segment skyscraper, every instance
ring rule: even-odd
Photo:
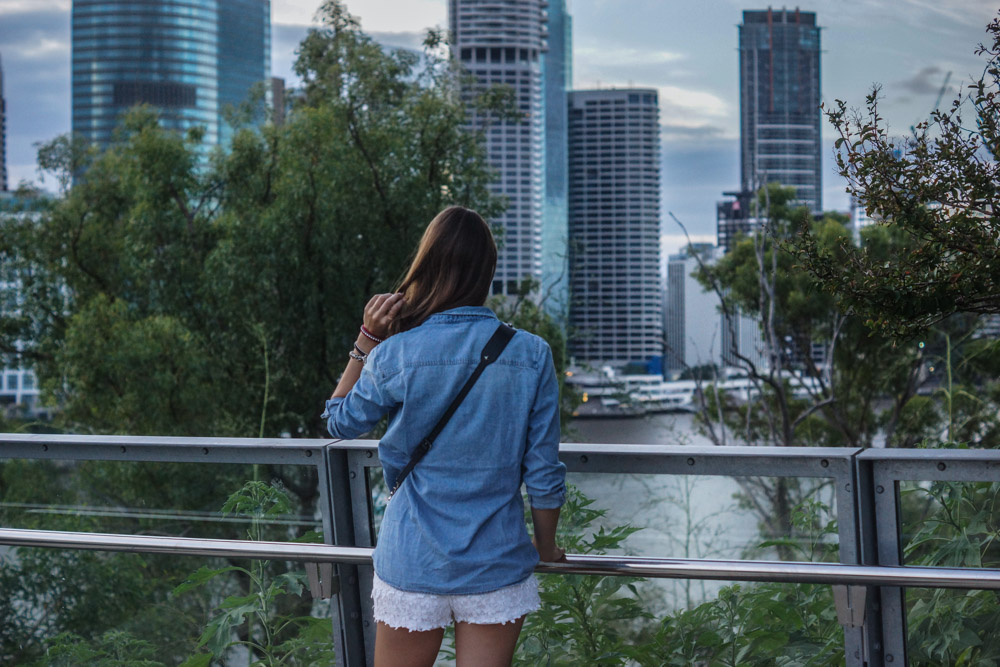
[[[768,10],[744,12],[739,31],[741,126],[741,169],[742,191],[755,191],[765,183],[774,181],[796,188],[798,201],[816,214],[822,211],[820,80],[820,29],[817,25],[815,13],[796,10]]]
[[[678,371],[708,365],[721,366],[723,334],[722,329],[723,317],[719,310],[720,302],[716,293],[700,284],[693,275],[702,263],[709,265],[714,264],[720,250],[712,244],[693,244],[668,258],[667,269],[667,301],[665,317],[665,351],[664,368],[668,371]]]
[[[237,106],[244,102],[253,84],[270,82],[270,0],[163,0],[139,3],[122,0],[74,0],[72,10],[72,64],[73,131],[94,143],[106,146],[122,113],[136,104],[147,103],[159,109],[162,126],[182,132],[199,125],[206,129],[205,145],[218,144],[228,133],[223,115],[228,105]]]
[[[8,185],[7,160],[6,151],[6,103],[4,95],[2,59],[0,59],[0,191],[8,191]]]
[[[449,18],[453,55],[476,79],[475,89],[466,91],[467,96],[497,84],[511,86],[521,119],[493,124],[488,129],[486,147],[489,161],[500,176],[494,190],[508,198],[508,209],[496,221],[503,229],[502,243],[493,288],[493,294],[514,294],[521,280],[527,277],[542,280],[542,230],[544,134],[544,111],[542,81],[542,57],[546,47],[546,0],[449,0]],[[473,126],[479,126],[487,120],[473,112],[470,119]]]
[[[569,94],[569,155],[570,321],[574,331],[569,350],[578,360],[611,364],[648,363],[654,371],[663,354],[663,329],[660,269],[660,148],[657,91],[650,89],[574,91]]]
[[[542,289],[550,312],[565,316],[569,301],[568,246],[568,151],[567,90],[572,87],[572,45],[571,18],[566,9],[566,0],[550,0],[548,8],[548,48],[542,59],[545,121],[544,134],[544,194],[542,214]]]

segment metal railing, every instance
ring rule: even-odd
[[[566,563],[539,565],[538,572],[711,580],[831,584],[845,638],[845,662],[850,665],[906,664],[905,587],[1000,590],[1000,570],[902,566],[899,485],[900,480],[1000,481],[1000,452],[941,450],[863,450],[844,448],[687,447],[681,446],[562,444],[559,454],[571,472],[825,478],[832,483],[839,542],[839,563],[818,563],[569,555]],[[347,666],[370,664],[374,631],[370,610],[371,554],[375,539],[370,470],[379,465],[375,441],[353,441],[26,435],[0,434],[0,459],[27,459],[290,464],[317,468],[325,545],[46,531],[0,528],[0,545],[270,559],[305,562],[315,594],[333,596],[334,638],[338,656]]]

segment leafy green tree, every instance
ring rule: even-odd
[[[944,110],[934,110],[928,120],[916,126],[911,137],[893,137],[879,112],[880,91],[878,85],[867,98],[865,113],[851,111],[846,102],[838,100],[826,115],[839,133],[837,163],[840,172],[848,181],[848,190],[864,206],[869,215],[894,231],[902,241],[889,259],[844,242],[835,250],[824,248],[808,233],[799,244],[801,260],[844,309],[858,314],[873,330],[898,338],[911,338],[954,313],[1000,313],[1000,244],[996,243],[1000,222],[997,218],[1000,172],[1000,19],[994,19],[987,28],[989,41],[976,50],[985,60],[984,72]]]
[[[323,26],[310,32],[301,46],[295,68],[304,81],[303,95],[284,125],[240,129],[228,151],[218,151],[208,164],[201,156],[199,132],[183,137],[160,128],[152,109],[136,109],[123,122],[113,145],[100,155],[64,137],[41,149],[40,165],[70,189],[39,217],[22,219],[5,233],[0,252],[27,297],[0,330],[0,350],[35,365],[47,396],[61,404],[61,420],[73,429],[168,435],[322,435],[318,409],[343,366],[365,303],[373,292],[390,290],[429,220],[444,206],[457,203],[474,207],[490,218],[503,204],[487,190],[492,176],[485,159],[481,132],[468,131],[466,109],[457,92],[462,76],[439,52],[440,36],[430,35],[423,59],[402,51],[386,52],[362,31],[340,2],[325,2],[320,9]]]

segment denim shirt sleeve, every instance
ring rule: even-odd
[[[559,461],[558,452],[560,437],[559,392],[551,351],[548,345],[543,342],[541,374],[529,418],[526,449],[523,461],[523,477],[531,506],[540,509],[553,509],[562,506],[565,501],[565,465]]]
[[[353,439],[370,431],[384,415],[388,413],[394,404],[381,387],[373,355],[362,369],[359,379],[346,397],[332,398],[326,401],[324,413],[320,416],[327,420],[328,431],[333,438]]]

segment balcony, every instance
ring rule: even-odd
[[[915,492],[927,491],[932,485],[993,484],[1000,480],[1000,452],[967,450],[726,447],[663,445],[589,445],[564,443],[559,451],[573,482],[709,478],[719,481],[764,478],[806,484],[814,498],[828,501],[822,511],[836,530],[825,537],[836,562],[669,557],[662,553],[569,554],[566,564],[540,565],[536,571],[550,576],[589,575],[669,581],[765,582],[833,587],[830,613],[842,627],[844,661],[849,665],[907,664],[907,638],[920,631],[907,627],[907,591],[925,593],[930,589],[1000,590],[1000,569],[908,566],[903,555],[913,549],[915,527],[904,522]],[[140,532],[106,530],[87,532],[17,527],[23,517],[66,515],[103,518],[93,526],[111,526],[132,509],[106,504],[61,506],[49,501],[9,503],[1,495],[0,564],[25,550],[56,549],[66,552],[121,552],[163,555],[179,559],[263,559],[290,563],[306,572],[313,597],[329,600],[331,642],[340,665],[371,665],[374,629],[370,609],[371,555],[385,494],[379,488],[377,442],[371,441],[75,436],[4,434],[0,436],[0,464],[49,465],[63,474],[88,461],[119,462],[119,475],[140,467],[153,474],[165,464],[185,464],[193,471],[247,471],[251,465],[283,470],[298,469],[315,482],[315,514],[289,518],[282,515],[268,519],[287,535],[316,521],[326,544],[189,536],[214,531],[197,526],[221,519],[179,510],[144,509],[142,513],[164,523],[187,517],[183,534],[172,534],[169,528]],[[655,505],[637,513],[636,521],[661,510]]]

